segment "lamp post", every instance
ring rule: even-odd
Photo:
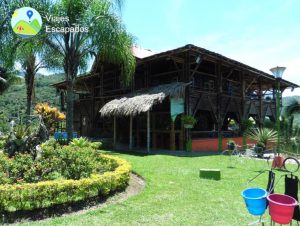
[[[286,67],[277,67],[279,66],[270,69],[270,70],[273,74],[276,79],[277,86],[276,95],[276,117],[277,135],[277,151],[281,150],[280,149],[280,82],[282,78],[283,72],[285,71]]]

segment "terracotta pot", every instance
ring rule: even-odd
[[[283,166],[284,157],[279,155],[277,156],[275,156],[272,163],[272,168],[282,168]]]

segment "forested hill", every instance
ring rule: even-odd
[[[19,111],[23,113],[25,112],[26,100],[26,89],[24,79],[22,79],[22,84],[18,85],[11,86],[3,95],[0,95],[0,118],[13,116],[17,116]],[[59,98],[56,94],[56,90],[50,85],[64,80],[64,74],[56,74],[54,75],[45,76],[43,75],[38,75],[36,78],[36,96],[34,100],[33,107],[37,103],[46,101],[50,104],[54,106],[58,106],[59,102]],[[300,101],[300,96],[295,96],[291,97],[283,97],[283,106],[285,106],[294,98]],[[300,115],[299,113],[295,115],[295,123],[300,124]]]
[[[0,115],[3,119],[3,117],[17,116],[19,111],[23,113],[25,112],[26,104],[26,88],[24,79],[22,78],[21,84],[12,86],[2,95],[0,95]],[[56,92],[55,88],[50,85],[64,80],[64,74],[56,74],[54,75],[45,76],[43,75],[37,75],[35,83],[36,96],[33,103],[33,107],[37,102],[43,102],[47,101],[50,105],[59,105],[59,100],[57,96],[56,97]]]

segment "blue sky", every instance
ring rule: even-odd
[[[221,54],[252,66],[269,73],[269,69],[275,66],[283,66],[287,67],[283,77],[300,85],[300,0],[197,0],[126,0],[123,8],[122,17],[128,31],[136,37],[136,41],[139,46],[158,52],[182,46],[191,43]],[[300,95],[300,89],[295,89],[293,93],[287,92],[283,95]]]

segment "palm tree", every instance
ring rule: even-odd
[[[42,42],[45,34],[41,34],[34,38],[30,39],[20,39],[15,35],[10,27],[10,23],[11,17],[15,9],[25,6],[32,6],[40,12],[45,12],[48,7],[49,3],[47,0],[41,1],[36,0],[32,1],[27,0],[21,1],[14,0],[12,1],[3,1],[1,4],[1,12],[5,15],[2,19],[1,25],[2,23],[3,28],[0,34],[0,39],[2,43],[5,43],[0,50],[0,58],[5,65],[10,68],[14,67],[16,62],[20,64],[25,75],[26,93],[27,99],[27,103],[26,114],[29,115],[31,114],[32,103],[32,99],[34,95],[34,85],[35,77],[38,71],[44,66],[43,61],[43,46]]]
[[[129,84],[134,73],[135,65],[135,59],[132,54],[131,49],[133,38],[127,33],[118,16],[117,12],[120,8],[122,1],[98,0],[62,0],[56,2],[50,14],[55,15],[66,16],[69,20],[64,23],[64,28],[70,28],[76,26],[87,28],[88,32],[79,32],[53,33],[49,34],[45,42],[48,48],[46,52],[52,57],[47,60],[47,65],[56,68],[61,68],[64,70],[67,89],[67,101],[66,124],[69,140],[73,135],[73,91],[75,81],[80,72],[86,71],[88,62],[92,59],[108,61],[117,65],[121,68],[122,78],[122,84],[125,86]]]
[[[287,99],[285,104],[282,110],[280,123],[284,138],[286,143],[288,143],[290,142],[292,137],[296,137],[298,134],[298,130],[299,129],[295,128],[294,121],[294,115],[300,112],[300,101],[294,97],[290,97],[292,98]]]
[[[287,118],[291,116],[296,113],[299,113],[300,111],[300,101],[294,97],[290,97],[292,98],[289,98],[285,104],[285,106],[283,107],[281,115]]]
[[[32,103],[33,98],[35,95],[35,78],[37,73],[40,69],[45,67],[44,61],[43,60],[43,56],[40,52],[43,47],[36,42],[27,42],[22,45],[21,51],[17,51],[17,53],[16,57],[17,61],[21,63],[22,69],[24,70],[26,89],[26,94],[27,102],[26,113],[28,116],[31,115]]]
[[[22,80],[21,78],[16,76],[14,72],[10,72],[4,68],[2,67],[0,67],[0,96],[4,92],[12,85],[20,84]]]

